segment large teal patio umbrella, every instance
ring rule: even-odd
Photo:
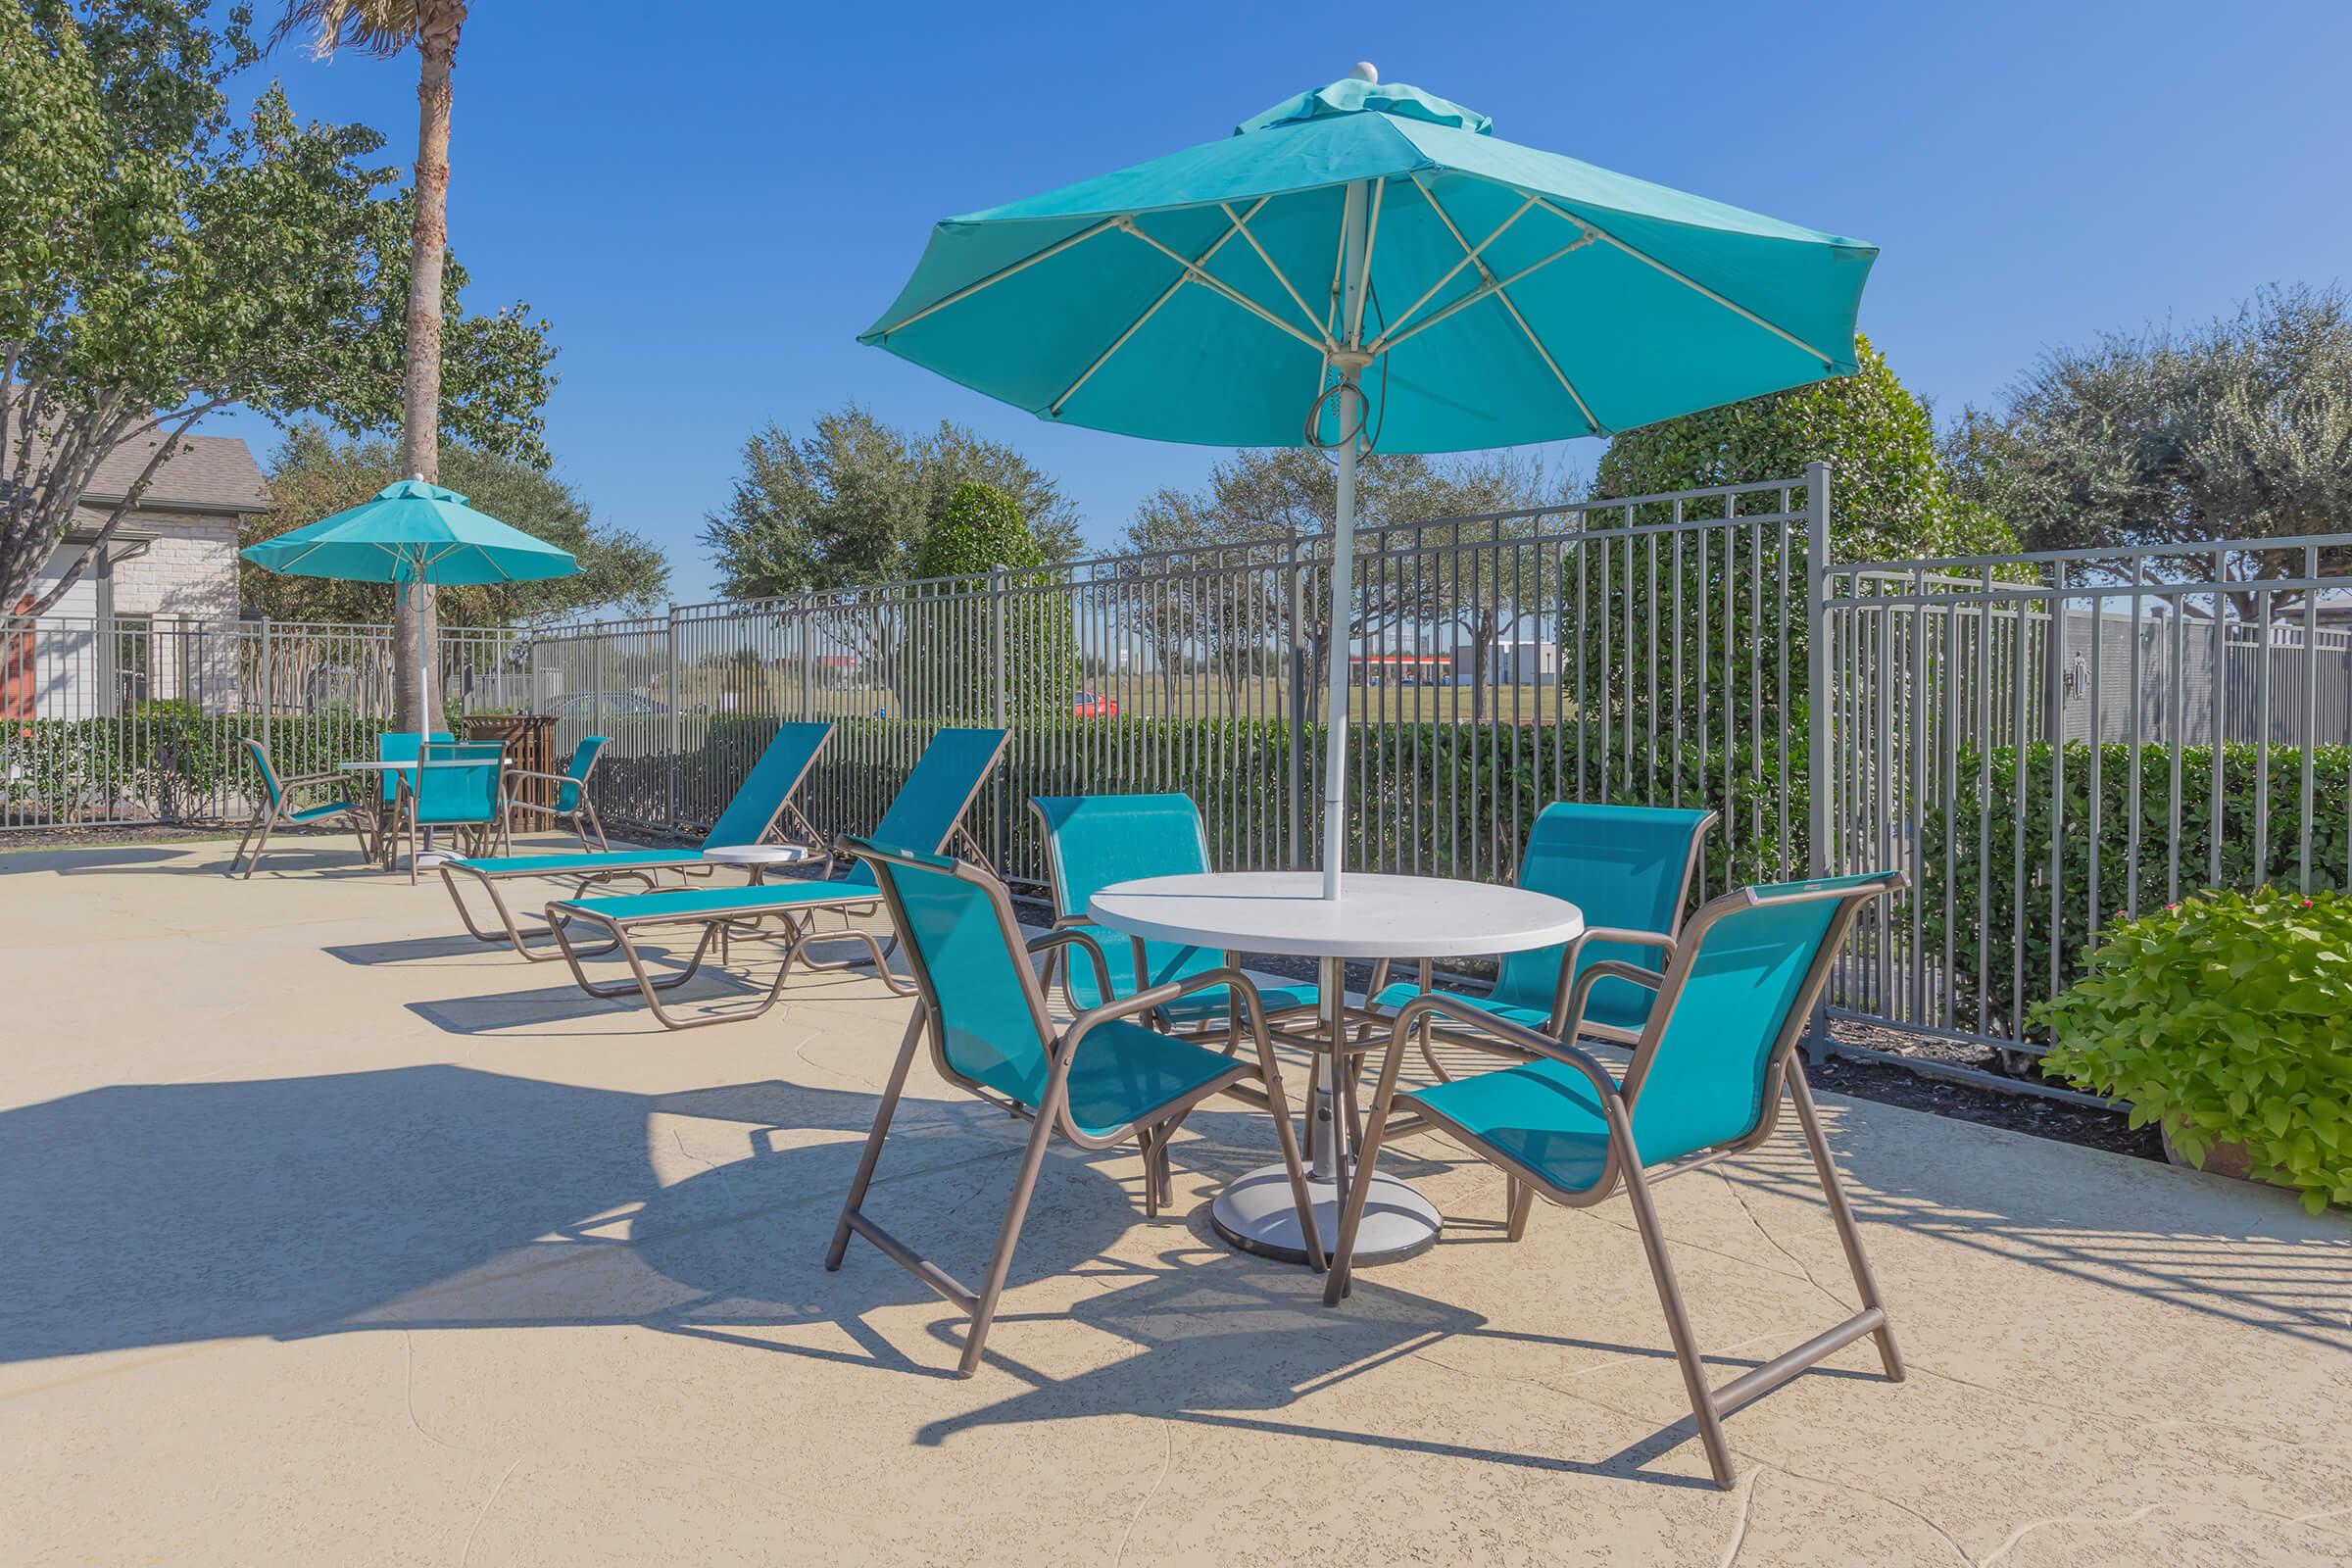
[[[409,584],[480,585],[564,577],[581,570],[573,555],[468,507],[466,496],[416,477],[387,485],[368,502],[241,551],[241,557],[276,573],[335,579],[391,583],[404,590]],[[423,634],[424,597],[417,595],[419,680],[430,721],[430,650]]]
[[[1351,76],[1245,120],[1229,137],[1047,193],[940,222],[899,298],[861,339],[1047,419],[1165,440],[1231,446],[1318,446],[1337,457],[1323,860],[1325,896],[1339,897],[1348,669],[1346,645],[1359,452],[1446,452],[1597,435],[1852,371],[1856,308],[1877,249],[1497,139],[1486,116],[1406,85],[1385,85],[1362,64]]]

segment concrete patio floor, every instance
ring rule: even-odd
[[[1625,1203],[1538,1212],[1523,1244],[1501,1240],[1501,1178],[1430,1136],[1400,1144],[1397,1162],[1450,1216],[1446,1239],[1420,1259],[1364,1272],[1348,1306],[1327,1312],[1305,1271],[1232,1253],[1208,1238],[1203,1210],[1223,1179],[1272,1156],[1263,1114],[1230,1101],[1201,1110],[1175,1149],[1175,1217],[1145,1221],[1134,1155],[1058,1152],[1044,1177],[983,1371],[955,1380],[956,1315],[866,1245],[831,1275],[819,1259],[908,1005],[864,976],[817,976],[762,1021],[670,1035],[633,1005],[585,1000],[562,972],[460,938],[442,888],[355,870],[347,844],[304,840],[248,884],[222,878],[226,843],[0,853],[0,985],[12,1002],[0,1092],[0,1561],[15,1563],[1195,1562],[1748,1564],[2343,1564],[2352,1554],[2352,1226],[2269,1191],[1862,1102],[1824,1107],[1913,1376],[1886,1384],[1866,1342],[1729,1419],[1741,1484],[1711,1488]],[[1675,1261],[1720,1382],[1852,1309],[1835,1236],[1789,1119],[1767,1151],[1659,1190]],[[900,1233],[971,1279],[1000,1220],[1021,1130],[918,1070],[870,1206]]]

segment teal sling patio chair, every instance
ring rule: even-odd
[[[424,744],[449,744],[455,741],[454,733],[444,731],[424,732],[383,731],[376,736],[377,760],[387,762],[416,762]],[[402,807],[402,793],[409,781],[402,772],[385,769],[378,774],[379,806],[388,822]]]
[[[427,743],[420,748],[414,785],[405,790],[402,817],[406,824],[410,882],[417,881],[417,838],[419,831],[448,832],[477,854],[505,841],[508,831],[504,743],[495,742]]]
[[[1542,809],[1532,828],[1516,883],[1578,905],[1588,924],[1583,934],[1567,944],[1501,956],[1495,985],[1483,997],[1436,987],[1431,963],[1421,962],[1418,983],[1386,984],[1387,963],[1376,965],[1370,989],[1375,1009],[1392,1012],[1423,994],[1447,995],[1471,1009],[1477,1020],[1442,1030],[1446,1043],[1516,1055],[1507,1036],[1486,1027],[1493,1020],[1563,1039],[1574,986],[1581,977],[1602,963],[1629,964],[1656,974],[1675,951],[1675,936],[1688,903],[1705,834],[1718,816],[1714,812],[1559,801]],[[1597,983],[1586,1000],[1581,1033],[1625,1045],[1639,1038],[1652,1008],[1655,993],[1648,987],[1612,979]],[[1443,1082],[1452,1075],[1434,1048],[1439,1015],[1424,1012],[1418,1043],[1429,1068]]]
[[[1886,872],[1747,888],[1709,902],[1690,918],[1662,973],[1613,958],[1588,966],[1575,984],[1566,1029],[1555,1034],[1527,1029],[1442,992],[1420,996],[1398,1012],[1378,1080],[1371,1125],[1346,1200],[1325,1298],[1333,1306],[1349,1291],[1349,1261],[1377,1158],[1396,1108],[1408,1106],[1454,1142],[1504,1171],[1510,1192],[1510,1233],[1521,1235],[1534,1196],[1571,1208],[1597,1205],[1622,1187],[1628,1197],[1714,1480],[1728,1490],[1735,1476],[1723,1417],[1865,1335],[1873,1336],[1886,1377],[1900,1382],[1903,1366],[1848,1203],[1832,1161],[1796,1046],[1846,936],[1864,906],[1907,884],[1902,874]],[[1650,1194],[1656,1182],[1752,1151],[1772,1136],[1784,1094],[1792,1102],[1854,1282],[1861,1308],[1844,1321],[1718,1387],[1710,1389]],[[1491,1028],[1529,1056],[1524,1063],[1400,1093],[1397,1072],[1407,1039],[1425,1016],[1444,1016]],[[1595,988],[1613,981],[1642,986],[1655,997],[1622,1080],[1573,1042]]]
[[[1171,793],[1033,798],[1030,804],[1041,823],[1056,930],[1081,930],[1105,956],[1111,984],[1105,989],[1091,965],[1072,962],[1058,950],[1048,957],[1046,984],[1052,988],[1057,970],[1069,1011],[1083,1012],[1149,988],[1188,979],[1228,963],[1226,955],[1214,951],[1130,937],[1091,922],[1086,913],[1088,900],[1106,884],[1138,878],[1206,872],[1211,869],[1203,822],[1198,807],[1189,796]],[[1238,1022],[1226,994],[1213,987],[1190,991],[1152,1014],[1159,1025],[1175,1030],[1224,1029],[1238,1046]],[[1319,987],[1310,982],[1258,988],[1270,1018],[1317,1008]]]
[[[890,971],[890,948],[870,932],[847,923],[853,915],[875,908],[880,899],[872,873],[863,860],[855,860],[842,877],[714,889],[702,887],[557,901],[547,906],[547,922],[579,986],[591,996],[612,998],[636,992],[665,1028],[680,1029],[757,1018],[775,1004],[795,967],[823,971],[869,960],[887,986],[905,996],[914,992]],[[874,831],[875,841],[936,854],[958,842],[977,859],[982,855],[962,821],[1004,748],[1008,732],[999,729],[945,728],[933,736]],[[720,936],[771,919],[783,927],[784,957],[766,994],[746,1007],[682,1017],[664,1007],[660,997],[692,979]],[[649,928],[700,928],[700,938],[681,968],[657,979],[647,967],[634,937]],[[806,956],[811,943],[847,939],[865,947],[866,959],[819,960]],[[615,953],[627,963],[629,978],[607,982],[590,979],[582,960]],[[570,929],[581,923],[601,934],[596,947],[576,946]],[[819,932],[813,920],[826,912],[843,917],[841,930]]]
[[[781,823],[789,823],[802,841],[813,850],[823,842],[795,800],[835,728],[830,721],[783,723],[699,847],[471,858],[443,863],[442,878],[469,935],[485,943],[505,942],[528,961],[544,961],[562,957],[545,926],[524,929],[500,893],[504,884],[518,880],[572,881],[575,895],[584,895],[590,887],[614,880],[633,879],[654,891],[660,871],[675,871],[682,877],[708,874],[707,849],[766,843]],[[487,898],[499,919],[496,930],[478,924],[460,890],[460,878],[473,883]]]
[[[1004,885],[979,867],[853,839],[846,842],[877,886],[904,940],[919,1000],[906,1029],[824,1259],[828,1272],[841,1268],[852,1235],[861,1236],[966,1315],[970,1324],[956,1370],[969,1377],[980,1361],[1050,1141],[1055,1132],[1082,1150],[1102,1150],[1135,1140],[1143,1156],[1143,1196],[1147,1219],[1172,1200],[1168,1145],[1195,1105],[1247,1082],[1258,1086],[1270,1107],[1304,1235],[1315,1238],[1311,1206],[1256,989],[1238,969],[1219,967],[1155,986],[1081,1014],[1056,1033]],[[918,1048],[927,1037],[935,1069],[947,1082],[1031,1124],[1021,1164],[979,1290],[970,1289],[883,1228],[863,1209],[869,1187]],[[1232,999],[1243,1012],[1256,1051],[1239,1058],[1134,1021],[1191,993],[1213,988]],[[1049,947],[1079,949],[1086,962],[1101,965],[1105,956],[1084,931],[1062,929],[1042,939]],[[1322,1267],[1321,1250],[1310,1241],[1314,1266]]]
[[[561,774],[515,768],[509,769],[510,810],[545,816],[551,824],[568,824],[585,853],[610,853],[610,844],[601,825],[587,786],[600,753],[610,742],[607,736],[591,735],[579,740]],[[552,786],[541,800],[530,798],[523,790],[529,784]]]
[[[351,796],[351,776],[337,771],[280,778],[264,744],[248,737],[243,742],[258,771],[263,790],[229,865],[229,874],[251,879],[274,828],[284,824],[303,825],[338,820],[353,827],[364,864],[373,860],[374,847],[368,831],[368,815]],[[294,805],[294,792],[330,784],[340,788],[342,799],[302,807]],[[251,857],[247,857],[247,844],[251,843]]]

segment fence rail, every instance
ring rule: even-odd
[[[2027,1049],[2031,1007],[2067,982],[2102,923],[2203,886],[2272,880],[2312,889],[2352,884],[2352,535],[1922,561],[1833,562],[1827,468],[1783,480],[1376,528],[1358,535],[1350,615],[1328,623],[1328,539],[1283,532],[1192,550],[685,607],[647,618],[443,634],[435,672],[451,710],[552,712],[559,758],[591,733],[611,737],[593,786],[607,822],[691,836],[715,818],[780,722],[822,718],[838,725],[806,805],[828,832],[869,829],[937,726],[987,723],[1012,732],[1004,761],[976,808],[978,841],[1016,882],[1043,878],[1028,801],[1057,793],[1177,790],[1200,804],[1218,864],[1250,869],[1308,864],[1321,839],[1324,676],[1332,658],[1351,663],[1348,857],[1351,868],[1507,880],[1537,810],[1558,799],[1706,808],[1721,813],[1702,855],[1701,889],[1886,865],[1908,872],[1912,889],[1858,925],[1830,993],[1835,1010],[1907,1029]],[[241,736],[267,738],[292,771],[366,752],[391,716],[391,647],[385,627],[43,619],[0,621],[0,826],[223,817],[246,809]]]
[[[1856,938],[1833,988],[1833,1004],[1859,1017],[2033,1052],[2031,1009],[2072,981],[2102,926],[2204,887],[2274,882],[2306,890],[2352,887],[2352,636],[2327,620],[2352,612],[2352,534],[1951,561],[1838,564],[1827,574],[1813,623],[1827,656],[1826,870],[1899,866],[1913,886]]]

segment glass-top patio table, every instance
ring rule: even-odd
[[[1584,931],[1584,916],[1572,903],[1518,888],[1447,879],[1350,873],[1338,900],[1323,899],[1321,874],[1312,870],[1191,874],[1108,884],[1088,901],[1089,919],[1135,938],[1229,952],[1315,957],[1319,962],[1320,1009],[1312,1044],[1317,1060],[1310,1108],[1313,1155],[1308,1188],[1326,1252],[1337,1239],[1344,1172],[1351,1171],[1350,1117],[1341,1090],[1359,1048],[1348,1048],[1344,980],[1348,959],[1462,957],[1543,948],[1570,941]],[[1308,1259],[1284,1167],[1277,1163],[1249,1172],[1229,1185],[1212,1203],[1212,1226],[1230,1245],[1262,1255],[1302,1263]],[[1358,1265],[1413,1256],[1433,1244],[1443,1221],[1434,1206],[1410,1184],[1385,1173],[1374,1176],[1354,1254]]]

